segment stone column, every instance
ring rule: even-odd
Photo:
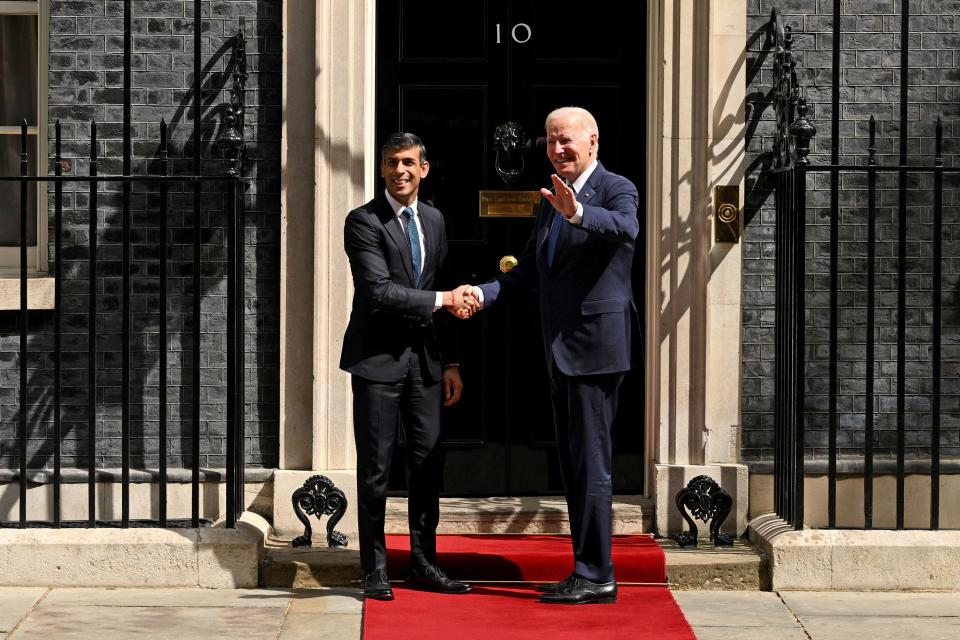
[[[736,464],[739,457],[740,301],[740,244],[714,243],[713,192],[716,185],[739,185],[743,191],[746,0],[717,0],[709,3],[663,0],[651,11],[651,157],[660,161],[652,164],[648,229],[648,328],[648,423],[653,425],[652,442],[658,532],[665,535],[677,532],[683,524],[674,506],[674,496],[694,475],[709,474],[734,496],[735,506],[726,530],[740,534],[745,530],[747,498],[746,467]]]
[[[338,529],[350,534],[356,531],[355,502],[356,464],[353,443],[349,376],[338,369],[342,337],[348,319],[353,289],[342,238],[343,222],[348,211],[371,197],[374,188],[373,79],[375,45],[373,0],[290,0],[284,4],[282,173],[281,364],[281,467],[275,476],[274,525],[280,534],[303,533],[290,505],[290,494],[312,474],[324,474],[346,492],[351,507]]]

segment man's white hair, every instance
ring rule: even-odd
[[[582,107],[569,106],[558,108],[550,112],[547,116],[545,122],[545,129],[548,128],[551,120],[558,117],[568,117],[574,119],[578,122],[588,135],[596,134],[599,139],[599,130],[595,119],[591,113]]]

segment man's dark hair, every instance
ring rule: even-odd
[[[381,160],[385,159],[388,151],[394,149],[401,149],[413,146],[419,147],[420,157],[420,163],[423,164],[427,159],[426,148],[420,138],[415,134],[403,132],[396,132],[389,135],[384,141],[381,147]]]

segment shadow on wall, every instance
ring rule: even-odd
[[[667,359],[665,368],[668,404],[663,410],[667,424],[666,461],[688,458],[694,464],[704,459],[707,445],[703,435],[707,420],[706,395],[707,344],[709,324],[706,312],[708,284],[714,272],[733,249],[732,245],[712,242],[712,185],[739,182],[743,162],[735,160],[756,124],[760,112],[746,111],[746,122],[741,122],[742,116],[728,113],[729,98],[742,80],[741,65],[748,63],[744,52],[713,97],[702,89],[709,84],[711,65],[708,48],[691,53],[685,45],[688,41],[705,42],[712,36],[707,14],[695,14],[690,29],[674,29],[672,41],[663,43],[671,52],[673,76],[669,82],[673,94],[665,96],[671,123],[666,129],[675,132],[691,127],[687,138],[675,133],[668,143],[665,171],[672,192],[659,236],[661,261],[659,266],[660,290],[658,305],[662,330],[659,347]],[[686,78],[679,63],[684,56],[691,60],[689,86],[680,86]],[[666,18],[678,26],[684,22],[679,3],[674,3],[674,16]],[[756,73],[756,68],[747,66],[747,75]],[[680,107],[685,99],[690,99],[692,105]],[[715,166],[723,171],[715,175],[711,173]],[[748,177],[755,167],[748,167],[745,172]]]
[[[769,175],[774,159],[773,149],[765,150],[761,149],[745,168],[744,226],[748,225],[774,192],[774,184]],[[749,145],[750,141],[756,140],[757,131],[762,121],[773,122],[772,118],[763,118],[768,109],[772,109],[775,89],[771,87],[766,93],[756,91],[746,94],[746,119],[745,144]],[[753,51],[759,39],[765,40],[763,47],[754,58],[747,57],[747,86],[752,87],[756,78],[761,72],[771,51],[768,39],[768,28],[766,24],[749,36],[745,51]]]
[[[243,284],[248,298],[245,325],[247,360],[247,421],[262,402],[275,402],[261,368],[276,360],[277,345],[262,345],[265,340],[277,341],[275,298],[279,262],[273,252],[261,252],[259,244],[275,242],[278,199],[279,107],[262,98],[247,108],[246,138],[255,130],[257,139],[248,142],[245,172],[246,273]],[[157,187],[134,184],[131,197],[131,293],[130,440],[132,469],[157,465],[158,455],[156,429],[159,413],[159,192]],[[78,183],[77,192],[64,192],[62,362],[61,445],[65,468],[87,466],[87,293],[89,289],[88,183]],[[201,276],[201,459],[209,466],[223,467],[226,429],[226,217],[229,192],[222,183],[211,183],[201,194],[202,261]],[[171,183],[169,196],[168,309],[168,438],[165,444],[171,469],[191,461],[192,391],[192,189],[188,183]],[[122,212],[116,183],[99,187],[97,356],[97,468],[120,466],[122,335],[120,305]],[[32,312],[29,327],[27,429],[29,470],[53,467],[54,363],[53,313]],[[215,142],[230,104],[222,99],[238,60],[228,59],[236,37],[227,39],[204,64],[200,126],[204,174],[224,174]],[[0,469],[19,469],[19,339],[18,312],[0,316],[0,338],[12,356],[6,360],[4,393],[15,410],[3,415]],[[168,121],[170,175],[192,175],[194,94],[187,90]],[[159,171],[159,138],[134,141],[134,154],[141,156],[140,168],[152,174]],[[275,24],[257,19],[255,38],[276,37]],[[10,513],[17,492],[5,491],[0,496],[0,513]],[[120,161],[114,155],[100,163],[100,175],[113,174]],[[256,70],[264,76],[271,70],[259,55]],[[89,143],[75,143],[77,156],[89,151]],[[51,186],[49,222],[53,238],[53,190]],[[100,148],[119,148],[120,141],[105,141]],[[79,131],[90,125],[76,122]]]

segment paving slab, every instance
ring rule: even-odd
[[[13,629],[47,591],[44,587],[0,587],[0,633],[6,633]]]
[[[42,603],[44,607],[102,606],[117,607],[270,607],[285,608],[293,595],[292,591],[276,589],[211,589],[189,588],[146,589],[104,588],[59,588],[51,591]]]
[[[693,626],[693,630],[697,640],[811,640],[799,626],[795,628],[778,628],[774,630],[761,627],[745,627],[717,626],[713,627]]]
[[[288,614],[362,614],[364,597],[360,588],[330,588],[328,589],[311,589],[297,590],[294,594],[288,610]]]
[[[362,615],[358,613],[331,613],[323,614],[301,613],[290,613],[286,619],[279,640],[360,640],[361,636]]]
[[[799,618],[813,640],[902,640],[906,639],[941,640],[956,640],[960,635],[960,622],[957,618],[903,617],[872,617],[818,616],[806,616]]]
[[[137,607],[67,606],[49,607],[40,604],[16,632],[15,640],[128,640],[133,637],[142,640],[168,640],[173,637],[182,640],[207,639],[213,637],[229,638],[233,640],[275,640],[283,622],[284,609],[280,607],[243,607],[241,611],[236,607]]]
[[[953,592],[941,593],[906,592],[779,592],[786,605],[799,617],[806,616],[843,616],[866,617],[878,616],[927,617],[960,617],[960,593]]]
[[[779,629],[800,629],[800,625],[775,593],[754,591],[674,591],[673,595],[692,627],[722,627]]]

